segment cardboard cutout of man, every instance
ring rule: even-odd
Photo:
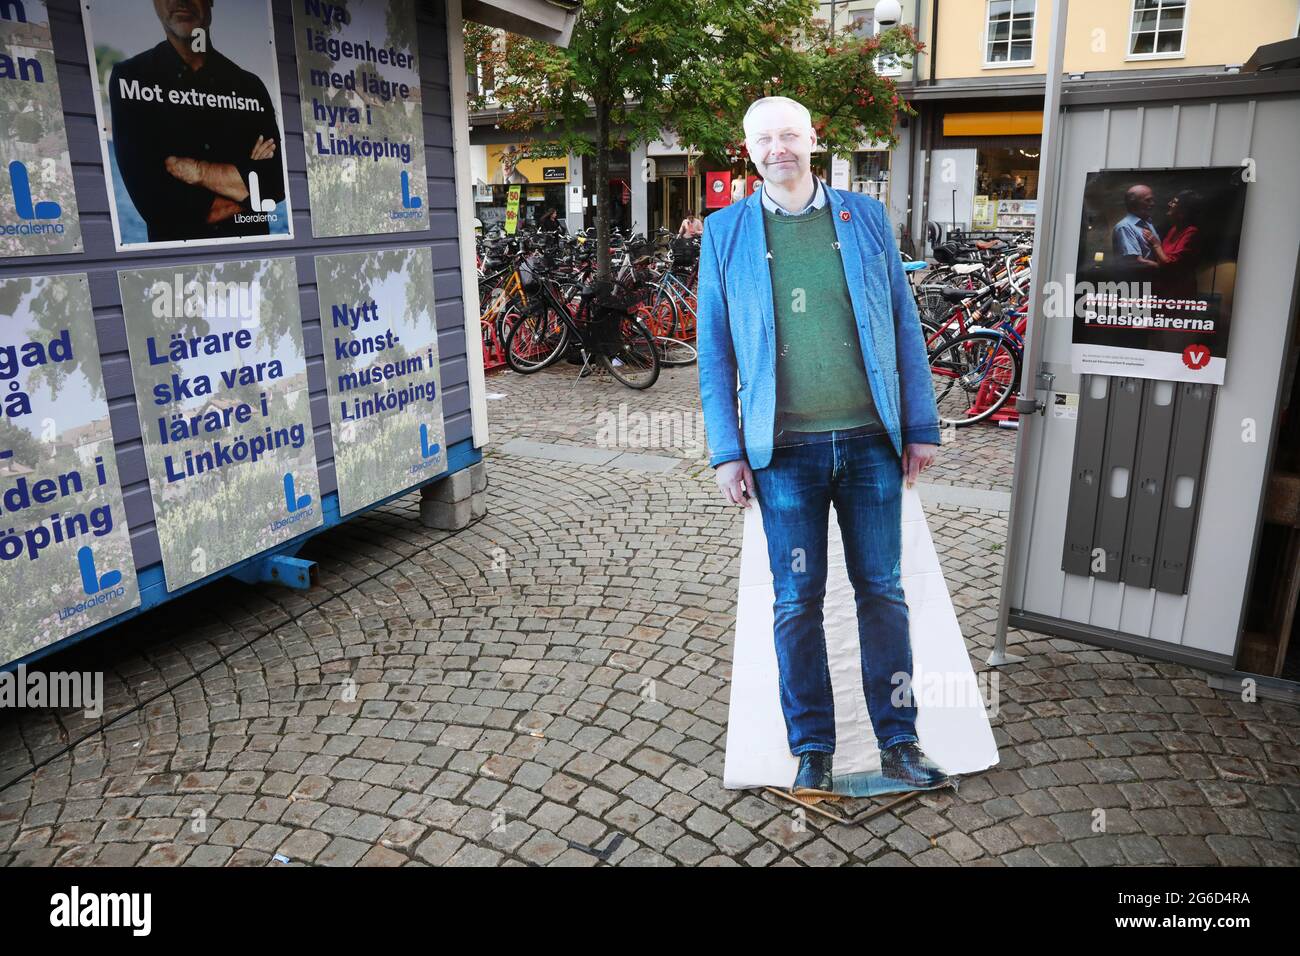
[[[835,507],[856,602],[864,690],[885,778],[911,790],[944,786],[947,776],[921,751],[916,731],[916,707],[907,693],[896,706],[891,693],[902,683],[910,690],[912,663],[907,610],[900,579],[902,482],[912,483],[936,456],[940,435],[929,369],[917,312],[884,206],[866,195],[833,189],[811,175],[810,157],[817,140],[807,108],[786,97],[767,97],[752,103],[744,119],[745,143],[764,186],[749,197],[708,217],[702,241],[698,301],[699,379],[710,454],[720,492],[729,503],[748,508],[755,497],[761,508],[774,586],[774,626],[781,699],[791,753],[800,759],[793,790],[797,795],[833,793],[834,709],[823,622],[830,506]]]

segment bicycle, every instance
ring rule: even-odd
[[[1008,253],[1006,244],[985,244],[975,262],[950,261],[943,267],[951,282],[954,278],[959,284],[931,285],[927,278],[916,295],[927,352],[932,352],[975,329],[988,316],[998,316],[1006,298],[1021,305],[1027,301],[1027,283],[1030,273],[1030,259],[1027,247],[1019,246]],[[952,260],[954,253],[949,247],[945,258]]]
[[[516,321],[506,341],[506,361],[512,369],[522,374],[537,372],[557,362],[565,353],[572,339],[576,343],[583,361],[579,379],[587,375],[593,358],[598,359],[614,378],[627,387],[640,390],[651,387],[658,379],[661,366],[658,347],[651,333],[626,298],[613,295],[614,284],[606,282],[593,282],[582,287],[575,302],[558,278],[539,269],[535,274],[538,292],[528,310]]]
[[[940,421],[945,426],[962,427],[986,420],[999,411],[1019,388],[1023,355],[1024,336],[1027,325],[1026,312],[1006,307],[997,326],[990,328],[972,328],[964,334],[937,347],[930,355],[930,369]]]
[[[696,336],[697,317],[694,287],[698,280],[699,240],[681,238],[673,240],[668,254],[660,259],[650,272],[656,278],[644,299],[641,309],[661,351],[661,363],[669,367],[691,365],[698,359],[698,350],[692,342]]]

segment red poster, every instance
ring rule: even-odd
[[[756,188],[761,183],[761,179],[758,175],[750,174],[746,178],[746,186],[745,195],[747,196],[752,195]]]
[[[706,207],[711,209],[724,207],[730,204],[731,198],[731,172],[706,172],[706,190],[705,203]]]

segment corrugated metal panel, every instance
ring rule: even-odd
[[[1235,650],[1276,408],[1277,385],[1297,274],[1297,250],[1300,246],[1300,177],[1295,176],[1294,157],[1300,154],[1300,97],[1269,96],[1255,100],[1244,96],[1209,102],[1174,101],[1077,108],[1066,112],[1056,234],[1050,238],[1046,264],[1052,279],[1063,281],[1075,271],[1083,189],[1088,171],[1110,168],[1236,165],[1249,156],[1259,173],[1248,189],[1234,312],[1244,320],[1232,323],[1227,377],[1216,391],[1186,594],[1174,594],[1065,573],[1061,567],[1077,423],[1048,416],[1037,421],[1022,452],[1031,458],[1023,488],[1018,488],[1010,581],[1010,605],[1041,620],[1060,621],[1076,636],[1082,629],[1149,639],[1228,661]],[[1070,322],[1039,321],[1035,332],[1043,337],[1043,363],[1055,375],[1054,390],[1078,392],[1081,378],[1070,371]],[[1254,441],[1243,441],[1243,422],[1255,424]]]
[[[160,561],[117,282],[117,270],[185,262],[296,255],[316,450],[320,466],[322,495],[336,490],[313,256],[320,252],[425,245],[432,249],[447,445],[472,437],[455,197],[445,11],[443,3],[429,0],[418,5],[419,46],[427,159],[429,230],[393,236],[353,237],[322,240],[312,239],[290,0],[272,0],[282,101],[281,108],[296,236],[292,241],[151,252],[115,253],[81,14],[77,0],[48,0],[85,246],[84,254],[0,261],[0,277],[71,272],[88,272],[127,516],[137,569]]]

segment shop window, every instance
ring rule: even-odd
[[[987,196],[994,200],[1005,199],[1036,199],[1039,167],[1039,153],[1037,148],[1012,147],[1008,148],[983,148],[978,150],[976,159],[977,195]]]
[[[1036,0],[989,0],[987,8],[985,66],[1027,65],[1033,63],[1033,42]]]
[[[1184,50],[1186,12],[1186,0],[1134,0],[1129,43],[1129,58],[1145,58],[1182,57]]]
[[[882,202],[887,202],[889,181],[890,153],[884,150],[855,152],[851,169],[851,190],[867,194]]]

